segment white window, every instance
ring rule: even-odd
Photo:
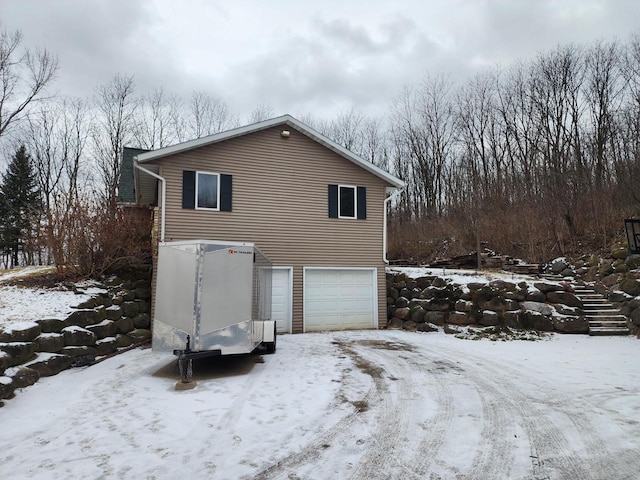
[[[338,185],[338,218],[356,219],[357,215],[356,187],[352,186]]]
[[[219,210],[220,200],[220,175],[216,173],[202,172],[198,171],[196,174],[196,209]]]

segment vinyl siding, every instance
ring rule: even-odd
[[[277,127],[174,155],[155,161],[160,167],[160,175],[166,179],[167,207],[165,241],[204,239],[254,242],[262,252],[270,258],[274,265],[293,266],[293,332],[301,332],[303,328],[303,266],[378,267],[378,321],[380,326],[386,324],[385,266],[382,259],[383,229],[383,204],[387,183],[292,128],[290,138],[282,138]],[[182,209],[182,170],[197,170],[233,175],[233,203],[231,212]],[[328,188],[328,184],[347,184],[367,187],[367,220],[328,218]]]

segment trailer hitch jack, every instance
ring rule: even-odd
[[[202,358],[221,355],[221,350],[192,351],[190,347],[190,335],[187,335],[185,349],[183,350],[174,350],[173,352],[178,358],[178,366],[181,377],[181,381],[176,384],[176,390],[184,390],[194,388],[196,384],[196,382],[192,380],[193,368],[193,359]]]
[[[190,344],[190,335],[187,335],[186,340],[186,345],[184,350],[178,354],[178,365],[182,383],[190,383],[192,376],[192,358],[188,355],[191,353]]]

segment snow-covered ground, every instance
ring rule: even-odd
[[[453,283],[460,285],[466,285],[473,282],[485,283],[494,280],[501,280],[516,283],[524,281],[529,282],[537,281],[532,276],[507,272],[489,271],[480,271],[465,269],[453,269],[420,267],[390,267],[386,270],[390,272],[404,273],[411,278],[416,278],[426,276],[437,276],[448,279]]]
[[[126,352],[93,366],[68,370],[20,391],[0,409],[0,479],[177,478],[248,479],[455,479],[636,479],[640,470],[640,369],[640,343],[636,338],[549,335],[545,340],[500,342],[461,340],[441,332],[428,334],[383,330],[290,335],[280,336],[276,354],[202,360],[195,364],[196,389],[176,392],[178,377],[173,356],[142,348]],[[9,292],[16,292],[9,302],[12,321],[31,319],[34,315],[55,316],[83,300],[82,296],[57,291],[51,299],[36,289],[20,289],[0,284],[0,302],[7,302]],[[470,272],[444,272],[451,280],[486,281]],[[424,275],[424,270],[409,273]]]
[[[175,360],[146,348],[127,352],[91,367],[68,370],[25,389],[0,409],[0,478],[114,478],[325,479],[329,478],[532,479],[635,479],[640,471],[640,370],[640,343],[632,337],[553,336],[540,342],[500,342],[460,340],[442,333],[423,334],[400,331],[358,331],[280,336],[276,354],[208,360],[196,364],[197,387],[193,390],[176,391]]]
[[[73,307],[90,298],[92,294],[98,293],[103,290],[95,288],[88,282],[82,293],[75,293],[71,290],[43,288],[27,288],[6,284],[10,281],[14,281],[22,277],[53,272],[53,267],[27,267],[4,271],[0,271],[0,325],[17,323],[45,318],[65,318],[74,311]]]

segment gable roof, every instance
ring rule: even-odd
[[[280,125],[286,125],[303,134],[385,181],[394,188],[403,188],[406,183],[382,169],[356,155],[290,115],[284,115],[275,118],[211,135],[171,146],[143,153],[137,154],[137,162],[141,165],[170,155],[213,144],[263,130]]]

